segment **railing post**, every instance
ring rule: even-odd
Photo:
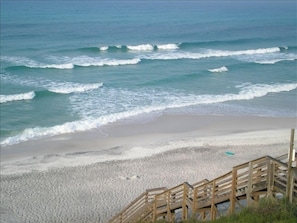
[[[148,203],[148,196],[149,192],[147,191],[146,190],[145,197],[145,203]]]
[[[247,198],[247,205],[249,206],[251,204],[252,200],[251,195],[252,197],[252,185],[253,169],[253,163],[251,162],[249,162],[248,181],[246,196]]]
[[[156,222],[157,218],[157,212],[156,214],[157,210],[157,197],[158,197],[156,194],[154,201],[153,207],[153,211],[152,222]]]
[[[186,183],[184,183],[183,186],[183,193],[182,208],[182,221],[187,220],[187,214],[188,216],[187,209],[187,204],[186,206],[187,197],[188,189]]]
[[[268,159],[267,164],[268,162],[267,166],[268,164],[267,171],[267,193],[268,197],[272,196],[273,194],[274,186],[273,188],[274,182],[274,165],[272,160]]]
[[[193,202],[192,213],[192,217],[193,219],[196,215],[197,203],[198,190],[198,187],[196,187],[195,189],[194,187],[193,194]]]
[[[234,213],[236,200],[236,193],[237,177],[237,171],[234,167],[232,170],[232,183],[231,190],[230,203],[230,207],[229,211],[230,213]]]
[[[292,163],[293,155],[294,137],[294,129],[291,129],[290,147],[289,153],[288,168],[287,185],[286,196],[292,204],[293,198],[293,178]]]
[[[212,196],[211,205],[211,220],[215,220],[216,219],[216,215],[215,200],[215,192],[216,182],[214,179],[212,187],[212,194],[211,198]]]
[[[171,190],[167,191],[166,201],[167,213],[167,221],[172,222],[171,207],[170,208],[171,204],[170,206],[171,202],[171,191],[169,191]]]

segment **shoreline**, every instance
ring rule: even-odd
[[[0,148],[1,154],[0,158],[2,170],[1,173],[10,171],[3,171],[3,167],[8,164],[18,163],[24,167],[31,163],[39,164],[46,163],[48,164],[59,159],[71,157],[77,158],[86,156],[90,158],[92,156],[98,160],[88,160],[92,163],[126,159],[140,158],[184,147],[183,144],[192,144],[193,147],[198,147],[208,143],[214,144],[215,140],[212,138],[221,138],[222,142],[217,142],[217,145],[224,144],[225,136],[229,136],[234,139],[237,134],[250,132],[279,130],[288,131],[292,128],[296,128],[297,124],[297,117],[282,118],[251,116],[190,115],[170,115],[166,114],[145,122],[141,122],[129,119],[109,124],[90,131],[65,134],[21,143]],[[269,139],[271,142],[266,142],[266,144],[272,143],[278,137],[283,137],[284,132],[279,135]],[[55,164],[63,168],[63,159],[60,163]],[[75,162],[74,164],[65,166],[75,166]],[[139,152],[135,151],[130,151],[139,149]],[[82,165],[87,165],[85,161]],[[53,162],[52,167],[56,167]],[[38,168],[33,170],[38,172]],[[18,171],[16,166],[15,171]],[[237,137],[244,137],[239,135]]]
[[[233,166],[267,155],[277,157],[288,152],[290,140],[290,128],[296,128],[296,118],[282,118],[214,116],[177,116],[167,115],[146,123],[124,122],[111,124],[99,130],[71,135],[55,137],[28,143],[21,154],[16,146],[13,152],[7,148],[0,152],[9,160],[1,164],[1,222],[105,222],[119,212],[128,204],[147,189],[162,187],[170,188],[184,182],[194,183],[204,179],[211,180],[230,171]],[[30,157],[43,143],[44,147],[42,151]],[[15,174],[3,174],[6,167],[8,171],[15,171]],[[66,146],[66,151],[58,151]],[[16,153],[17,159],[12,157]],[[7,162],[12,162],[10,167]],[[21,175],[20,170],[25,170]]]

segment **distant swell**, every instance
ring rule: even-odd
[[[239,90],[239,94],[206,95],[170,95],[170,98],[164,97],[160,97],[160,93],[158,97],[161,103],[157,105],[148,104],[137,108],[131,109],[121,112],[101,116],[97,118],[87,119],[72,122],[68,122],[63,124],[46,128],[39,127],[26,129],[21,134],[4,139],[0,144],[4,146],[15,144],[26,141],[37,139],[43,137],[48,137],[63,134],[89,130],[95,128],[126,118],[132,117],[143,114],[147,114],[151,112],[155,112],[162,111],[169,108],[178,108],[202,104],[211,104],[239,100],[250,100],[255,98],[262,97],[270,93],[275,93],[291,91],[297,89],[297,83],[279,84],[260,84],[252,85],[247,83],[237,86]]]
[[[31,92],[19,94],[7,95],[0,95],[0,103],[5,103],[15,101],[26,100],[30,100],[34,98],[35,96],[35,94],[32,90]]]
[[[264,42],[268,40],[267,39],[257,38],[249,38],[247,39],[234,39],[228,40],[210,41],[192,42],[183,42],[179,45],[181,49],[197,47],[208,47],[226,45],[224,44],[240,45],[248,43],[260,42]]]

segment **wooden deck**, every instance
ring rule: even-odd
[[[190,218],[195,218],[201,221],[213,220],[221,216],[232,213],[244,206],[257,202],[262,197],[276,196],[278,194],[289,198],[290,201],[297,200],[297,167],[296,169],[297,162],[287,162],[288,158],[287,154],[275,159],[269,156],[262,157],[240,165],[233,167],[232,171],[210,181],[205,179],[192,185],[186,182],[169,189],[165,188],[159,188],[148,190],[143,193],[118,214],[109,221],[109,223],[155,222],[156,220],[163,219],[173,223],[176,219],[176,214],[179,213],[181,221]],[[245,205],[242,204],[241,200],[245,200]],[[220,208],[221,204],[225,208]]]

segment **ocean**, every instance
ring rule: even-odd
[[[297,117],[297,10],[296,1],[101,1],[15,1],[1,0],[1,90],[0,94],[1,147],[63,134],[98,129],[105,125],[126,119],[142,122],[164,114],[183,114],[244,115],[274,117]]]

